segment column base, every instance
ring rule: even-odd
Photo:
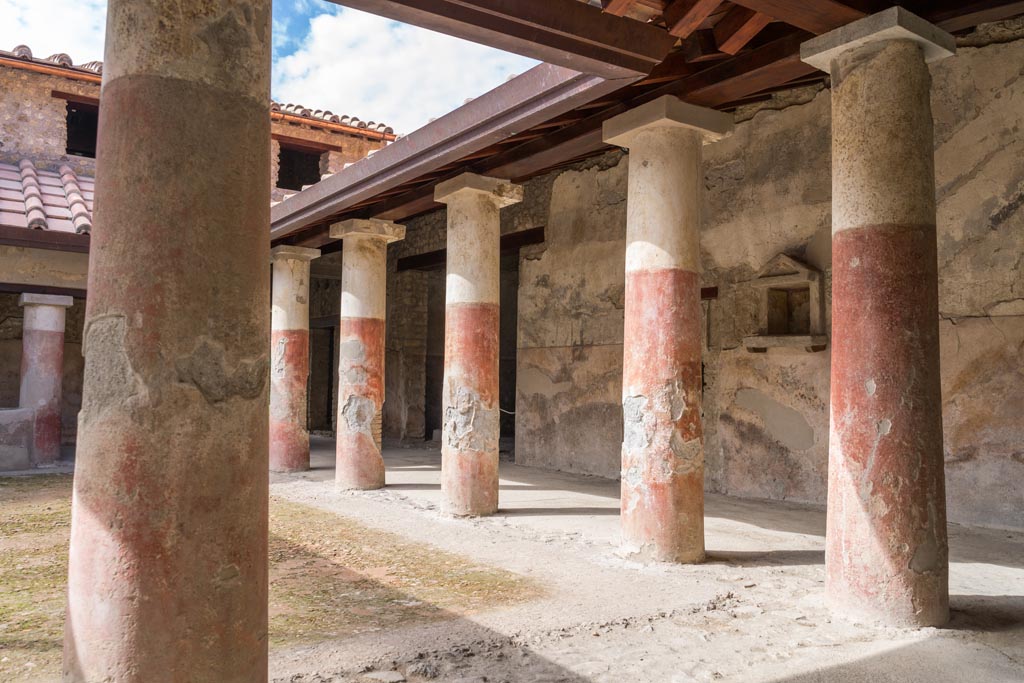
[[[335,485],[340,490],[373,490],[385,488],[385,467],[383,459],[373,442],[372,436],[367,434],[359,434],[346,445],[339,436],[335,480]]]

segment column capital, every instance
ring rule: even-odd
[[[279,245],[270,250],[270,257],[271,263],[282,260],[289,260],[310,261],[322,255],[319,249],[308,248],[290,245]]]
[[[955,38],[937,26],[897,5],[888,9],[858,20],[805,42],[801,45],[800,56],[802,61],[820,70],[831,74],[833,62],[839,55],[871,43],[896,40],[913,41],[921,46],[925,61],[930,63],[954,55],[956,48]]]
[[[604,142],[618,146],[628,148],[634,135],[638,132],[652,128],[687,128],[699,132],[706,141],[718,141],[733,131],[733,115],[687,103],[675,96],[665,95],[605,121],[602,130]]]
[[[30,293],[22,293],[19,297],[19,306],[51,306],[67,308],[73,306],[73,297],[60,295],[49,295]]]
[[[453,196],[461,192],[480,192],[491,196],[498,207],[508,206],[523,201],[523,189],[521,185],[513,184],[507,180],[489,177],[467,172],[439,184],[435,187],[434,198],[437,202],[450,204]]]
[[[398,225],[391,221],[370,218],[372,219],[350,219],[330,225],[329,236],[333,238],[342,238],[359,235],[379,238],[387,243],[404,240],[406,229],[404,225]]]

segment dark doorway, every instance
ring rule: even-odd
[[[336,375],[334,345],[335,327],[321,327],[310,329],[310,372],[308,384],[308,397],[307,406],[309,431],[333,432],[333,413],[334,393],[336,389]]]

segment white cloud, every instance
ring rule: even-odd
[[[407,133],[461,105],[468,98],[478,96],[505,81],[509,75],[521,73],[537,63],[532,60],[350,9],[338,9],[311,19],[309,33],[295,52],[276,61],[273,78],[273,95],[278,101],[298,103],[313,109],[329,109],[335,113],[386,123],[402,133]]]
[[[0,49],[9,50],[20,44],[28,45],[36,58],[43,58],[58,53],[67,53],[76,64],[102,60],[105,28],[106,0],[0,0]]]
[[[284,15],[304,20],[275,21],[274,47],[297,46],[292,53],[274,60],[273,97],[278,100],[389,124],[398,132],[409,132],[461,105],[467,98],[476,97],[536,64],[533,60],[320,1],[293,0]],[[38,58],[65,51],[78,64],[103,58],[106,0],[0,0],[0,49],[9,50],[19,44],[27,44]],[[309,32],[303,36],[306,12],[323,10],[309,21]]]

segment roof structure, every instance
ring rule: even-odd
[[[397,138],[392,127],[380,122],[364,121],[355,116],[334,113],[324,110],[315,110],[296,104],[272,102],[270,107],[272,120],[316,128],[389,142]],[[59,53],[43,58],[36,58],[28,46],[18,45],[10,51],[0,50],[0,66],[28,70],[96,84],[101,83],[103,63],[99,61],[92,61],[76,65],[67,53]]]
[[[91,231],[94,188],[94,177],[78,176],[67,164],[60,166],[59,171],[41,170],[29,159],[23,159],[16,165],[0,163],[0,227],[26,228],[76,234],[87,234]]]
[[[823,82],[828,76],[800,60],[800,45],[806,41],[891,6],[894,0],[532,0],[330,0],[340,4],[546,61],[542,64],[419,129],[386,148],[272,207],[271,241],[319,248],[330,241],[328,225],[345,219],[374,217],[398,221],[440,207],[433,199],[433,186],[462,173],[470,172],[521,181],[609,150],[601,135],[602,122],[667,94],[689,103],[726,111],[768,98],[776,91]],[[1024,13],[1024,0],[904,0],[898,4],[948,32],[957,33]]]

